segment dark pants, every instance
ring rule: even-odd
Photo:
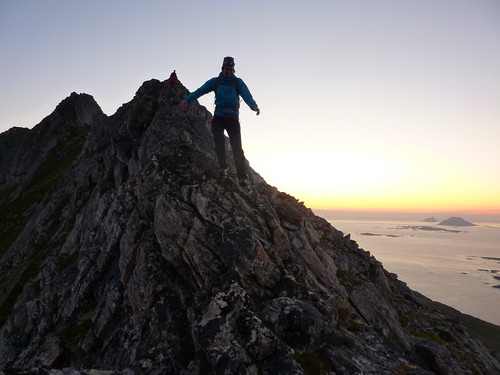
[[[234,159],[237,172],[238,178],[246,178],[246,168],[244,152],[242,148],[240,124],[238,117],[228,117],[214,116],[212,120],[212,131],[214,139],[216,152],[220,168],[223,169],[227,168],[224,131],[226,131],[229,137]]]

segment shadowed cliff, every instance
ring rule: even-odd
[[[210,112],[193,102],[185,113],[178,110],[178,104],[187,91],[179,81],[145,81],[133,99],[108,118],[90,95],[73,93],[33,130],[14,128],[0,135],[0,369],[7,373],[39,373],[40,369],[68,368],[109,370],[128,374],[322,374],[499,374],[500,366],[481,343],[467,333],[456,314],[452,315],[389,274],[373,256],[295,199],[269,185],[252,169],[248,188],[241,188],[232,178],[219,178],[210,128]]]

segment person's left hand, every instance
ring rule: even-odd
[[[255,111],[257,116],[260,114],[260,109],[257,107],[256,107],[252,110]]]

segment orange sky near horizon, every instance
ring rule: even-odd
[[[497,183],[487,183],[493,179],[488,170],[479,170],[472,165],[468,166],[438,159],[432,152],[413,158],[397,150],[371,150],[361,147],[336,145],[324,149],[284,148],[276,150],[276,146],[268,153],[261,151],[255,154],[255,161],[252,165],[270,184],[302,201],[310,208],[315,208],[363,211],[424,212],[489,212],[500,213],[500,180],[496,177]]]
[[[283,190],[305,203],[307,207],[315,209],[324,209],[358,211],[397,212],[471,212],[485,214],[500,214],[500,202],[496,191],[486,191],[482,190],[480,194],[466,194],[462,191],[425,191],[417,190],[411,191],[407,190],[400,192],[392,191],[380,192],[364,191],[353,189],[349,191],[336,191],[325,186],[324,188],[297,189],[293,188]]]

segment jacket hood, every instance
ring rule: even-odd
[[[228,80],[227,81],[231,80],[236,79],[236,77],[234,73],[232,73],[228,76],[226,76],[225,77],[224,72],[220,72],[219,77],[220,78],[224,80]]]

